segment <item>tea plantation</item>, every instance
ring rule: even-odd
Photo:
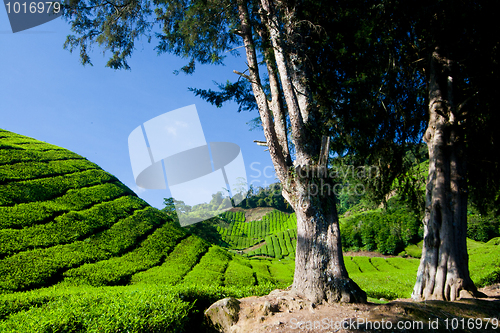
[[[198,230],[209,227],[213,234],[205,240],[194,232],[195,228],[180,228],[172,217],[148,205],[114,177],[86,159],[65,149],[0,129],[0,332],[200,332],[208,329],[203,326],[203,310],[216,300],[229,296],[240,297],[268,294],[272,289],[288,287],[293,282],[295,246],[297,236],[295,215],[273,210],[258,221],[246,221],[244,212],[228,211],[215,220],[198,224]],[[391,299],[410,296],[418,265],[418,259],[345,256],[345,262],[350,275],[371,297]],[[495,239],[485,243],[469,241],[471,274],[477,285],[485,285],[500,280],[500,241]]]

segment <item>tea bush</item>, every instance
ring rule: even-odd
[[[89,264],[85,264],[77,268],[66,271],[63,275],[65,277],[64,282],[75,284],[88,284],[94,286],[99,286],[125,284],[129,281],[131,275],[139,271],[143,271],[161,262],[164,258],[175,246],[180,239],[185,235],[183,230],[179,229],[168,223],[157,229],[135,249],[127,253],[120,257],[114,257],[110,259]]]
[[[256,278],[255,278],[251,264],[247,261],[237,258],[233,258],[229,263],[225,273],[224,285],[229,286],[252,286],[256,284]]]
[[[107,182],[116,181],[116,178],[110,174],[100,169],[92,169],[65,175],[14,182],[10,182],[6,184],[0,185],[0,206],[5,205],[10,205],[29,202],[50,200],[58,196],[62,195],[67,191],[71,189],[75,189],[87,186],[98,185]]]
[[[209,246],[205,241],[197,236],[193,235],[182,240],[167,257],[161,266],[154,267],[142,272],[137,273],[132,276],[131,281],[134,284],[141,283],[164,284],[168,284],[172,285],[178,283],[196,265],[203,254],[205,254]]]
[[[165,214],[151,207],[141,210],[137,211],[132,215],[115,223],[108,229],[83,240],[63,245],[57,245],[49,248],[28,250],[0,260],[0,290],[16,291],[40,287],[51,284],[56,280],[60,278],[60,274],[67,269],[76,267],[85,263],[108,259],[121,254],[135,246],[140,239],[150,233],[159,226],[167,222]]]
[[[86,210],[72,211],[57,217],[52,221],[45,224],[37,225],[20,229],[4,229],[0,230],[0,257],[35,248],[42,248],[60,244],[69,243],[91,235],[96,232],[109,227],[119,220],[131,215],[135,210],[145,208],[146,204],[143,200],[132,196],[124,196],[114,200],[97,204]]]
[[[205,284],[224,285],[224,273],[231,259],[231,255],[225,250],[217,246],[212,246],[208,251],[201,259],[199,263],[184,277],[183,282],[189,284]]]
[[[416,215],[402,208],[397,210],[377,211],[371,211],[363,213],[359,213],[351,217],[346,218],[340,223],[341,231],[342,245],[345,250],[357,250],[361,249],[369,251],[377,251],[383,254],[396,254],[402,251],[408,245],[416,242],[421,239],[420,222]]]
[[[0,206],[0,228],[19,228],[50,221],[60,214],[71,211],[77,211],[88,208],[95,204],[112,200],[125,195],[136,195],[122,183],[116,182],[111,182],[82,188],[69,190],[63,195],[52,200],[37,202],[22,203],[12,206]]]

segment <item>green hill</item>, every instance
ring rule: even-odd
[[[174,225],[169,217],[150,206],[112,175],[80,156],[65,149],[26,137],[2,130],[0,136],[0,273],[0,291],[20,291],[52,285],[64,280],[87,280],[91,282],[100,279],[87,272],[88,268],[106,271],[107,284],[118,284],[136,271],[146,269],[159,263],[185,235],[184,231]],[[134,268],[126,267],[129,261],[134,261]]]

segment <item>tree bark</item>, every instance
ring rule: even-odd
[[[298,168],[294,183],[284,191],[285,196],[295,210],[297,218],[297,239],[294,280],[292,287],[295,291],[303,294],[314,303],[329,302],[366,303],[366,294],[357,284],[350,279],[344,263],[342,250],[338,216],[335,203],[335,196],[331,186],[323,182],[322,178],[312,180],[307,169]]]
[[[480,295],[469,275],[466,241],[467,229],[467,189],[464,139],[458,121],[457,109],[454,104],[453,95],[453,77],[452,70],[453,62],[437,47],[431,57],[429,85],[429,124],[423,139],[428,144],[429,158],[429,171],[426,190],[426,209],[423,221],[424,227],[424,242],[421,260],[417,275],[417,280],[411,297],[416,300],[443,300],[454,301],[465,294]]]

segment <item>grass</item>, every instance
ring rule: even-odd
[[[468,242],[469,264],[469,269],[471,273],[471,277],[475,284],[479,287],[485,286],[491,284],[500,282],[500,245],[498,245],[498,238],[486,243],[473,242]]]

